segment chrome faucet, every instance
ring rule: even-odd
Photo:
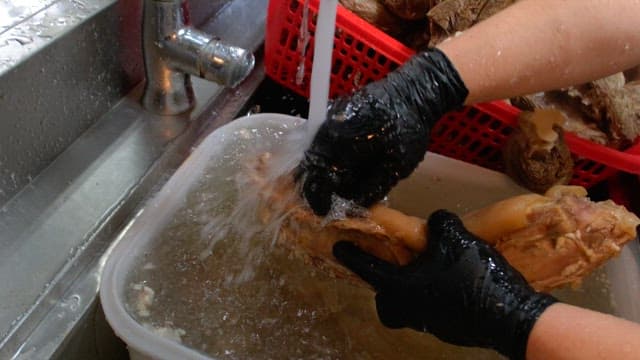
[[[212,36],[188,26],[186,1],[182,0],[144,0],[143,25],[143,46],[146,80],[145,90],[142,99],[143,106],[148,110],[165,115],[173,115],[182,113],[191,109],[195,102],[189,73],[232,88],[240,83],[252,70],[255,62],[253,54],[247,50],[225,44]]]

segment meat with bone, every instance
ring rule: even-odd
[[[546,291],[568,284],[577,283],[592,271],[620,252],[622,246],[636,237],[636,228],[640,223],[639,218],[611,201],[593,202],[588,199],[584,188],[572,186],[555,186],[544,195],[530,194],[510,198],[462,216],[465,226],[474,234],[496,247],[507,259],[537,290]],[[298,196],[292,178],[287,175],[275,181],[265,181],[264,173],[270,159],[267,152],[246,170],[249,182],[261,189],[260,214],[264,224],[279,222],[277,240],[310,263],[340,278],[344,278],[365,286],[355,275],[337,263],[332,256],[332,245],[339,240],[348,240],[356,243],[366,251],[390,262],[401,265],[407,264],[426,247],[425,219],[408,216],[396,210],[380,205],[373,206],[364,216],[352,216],[329,221],[316,216]]]

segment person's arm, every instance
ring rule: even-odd
[[[438,46],[452,61],[469,91],[466,104],[506,98],[588,82],[640,64],[640,23],[637,18],[640,13],[640,1],[564,0],[522,0],[467,30],[460,35],[445,41]]]
[[[616,359],[620,360],[631,359],[637,359],[640,355],[640,324],[632,322],[609,315],[562,303],[556,303],[545,310],[534,326],[529,337],[526,355],[528,360],[545,359]]]

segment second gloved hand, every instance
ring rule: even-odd
[[[332,194],[366,207],[382,199],[399,180],[410,175],[423,158],[427,148],[430,129],[443,114],[462,105],[468,94],[467,90],[454,67],[440,50],[434,49],[416,55],[401,67],[390,73],[383,79],[367,85],[350,96],[336,99],[330,105],[327,119],[320,128],[298,169],[297,178],[303,182],[303,195],[316,214],[324,215],[330,210]]]
[[[456,345],[490,347],[512,358],[521,359],[525,357],[527,341],[534,324],[545,309],[556,301],[553,297],[535,291],[517,271],[494,249],[467,231],[458,216],[440,209],[431,216],[428,223],[428,248],[412,263],[403,267],[390,264],[364,252],[350,242],[338,242],[334,247],[334,256],[377,290],[376,303],[379,319],[385,326],[393,328],[407,327],[433,334],[442,340]]]

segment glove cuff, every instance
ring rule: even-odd
[[[454,66],[445,54],[437,48],[432,48],[415,55],[399,68],[388,75],[386,81],[388,86],[387,93],[392,94],[397,94],[398,98],[404,100],[410,108],[419,114],[428,130],[446,113],[462,106],[468,95],[468,90]]]
[[[503,341],[496,346],[496,350],[512,359],[525,360],[529,336],[536,322],[543,312],[551,305],[559,301],[551,295],[535,292],[528,300],[521,303],[517,310],[513,311],[506,327],[504,336],[502,337]]]

